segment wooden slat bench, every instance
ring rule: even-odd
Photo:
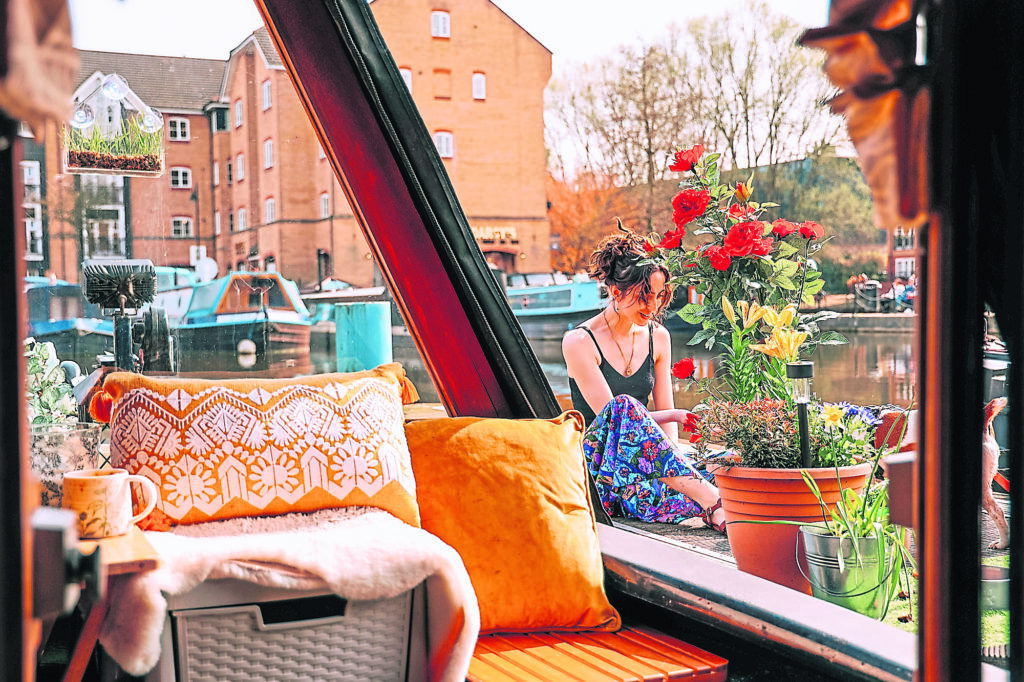
[[[660,632],[642,626],[626,627],[615,633],[594,632],[570,633],[559,632],[512,635],[498,634],[481,636],[478,641],[467,677],[467,682],[525,682],[533,680],[548,682],[649,682],[675,680],[695,680],[724,681],[727,677],[727,660]]]

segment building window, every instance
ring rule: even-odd
[[[237,231],[241,232],[246,230],[246,208],[239,208],[237,211],[237,222],[236,220]]]
[[[245,176],[245,172],[244,155],[239,153],[236,158],[236,164],[235,168],[236,178],[239,181],[243,180]]]
[[[330,217],[330,201],[328,193],[322,193],[320,196],[320,210],[321,218],[326,218]]]
[[[229,159],[226,163],[227,177],[227,183],[230,187],[233,181],[233,164]]]
[[[24,161],[20,163],[23,174],[23,184],[27,186],[40,186],[40,161]]]
[[[171,236],[177,238],[185,238],[193,236],[193,222],[192,218],[186,217],[174,217],[172,220],[172,227]]]
[[[243,121],[243,107],[242,100],[238,99],[235,103],[235,126],[236,128],[241,126]]]
[[[434,133],[434,142],[439,154],[443,158],[452,158],[454,155],[454,138],[452,132],[442,131]]]
[[[264,168],[267,169],[272,167],[274,163],[273,154],[273,140],[269,139],[264,142],[263,148],[264,156]]]
[[[399,70],[405,84],[410,93],[412,93],[412,70],[407,67],[401,67]]]
[[[893,236],[893,245],[895,250],[908,250],[914,248],[915,240],[915,232],[914,228],[908,229],[901,226],[897,226],[894,231]]]
[[[221,214],[218,210],[214,215],[214,235],[221,235]]]
[[[272,256],[267,256],[264,260],[264,270],[268,272],[276,272],[276,259]]]
[[[450,24],[450,14],[446,11],[433,11],[431,14],[431,33],[432,37],[443,38],[450,38],[451,33]]]
[[[190,139],[189,122],[186,118],[170,118],[168,121],[168,140],[183,141]]]
[[[26,240],[27,252],[30,260],[40,260],[43,254],[43,236],[41,214],[41,206],[37,204],[26,204],[23,206],[24,214],[24,225]]]
[[[172,167],[170,170],[170,183],[172,188],[190,188],[192,185],[191,169],[183,167]]]
[[[219,162],[214,162],[213,166],[212,173],[213,186],[219,186]]]
[[[228,111],[224,108],[219,108],[212,111],[212,124],[214,132],[222,132],[228,130]]]
[[[266,110],[270,108],[272,103],[271,82],[269,79],[262,83],[262,109]]]
[[[894,263],[895,277],[904,278],[908,278],[915,274],[915,258],[895,258]]]
[[[486,100],[486,75],[481,72],[475,72],[472,76],[472,95],[474,100]]]
[[[265,214],[264,219],[264,223],[273,223],[276,219],[276,203],[274,198],[268,198],[265,202],[264,210]]]
[[[228,212],[229,232],[232,233],[235,231],[235,227],[234,214],[230,211]]]

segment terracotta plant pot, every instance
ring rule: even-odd
[[[799,469],[771,469],[734,466],[719,468],[715,473],[728,526],[728,538],[738,569],[811,595],[811,585],[801,574],[795,559],[799,527],[795,525],[747,523],[743,521],[762,521],[784,519],[810,524],[823,519],[821,507],[803,479]],[[839,468],[838,479],[834,468],[816,468],[807,470],[817,483],[827,504],[831,507],[839,497],[839,486],[861,492],[872,469],[871,462]]]

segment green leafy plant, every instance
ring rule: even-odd
[[[769,222],[763,218],[777,203],[752,201],[752,179],[734,186],[720,182],[719,153],[705,154],[701,144],[690,149],[677,151],[670,170],[686,174],[673,201],[673,220],[675,227],[659,239],[650,240],[647,247],[651,260],[663,264],[671,274],[671,285],[694,288],[701,301],[687,304],[678,313],[686,322],[701,326],[688,343],[721,349],[722,376],[729,391],[738,391],[731,398],[744,401],[755,397],[785,398],[787,391],[783,365],[798,353],[789,342],[799,334],[798,351],[811,354],[818,344],[846,343],[846,338],[835,332],[822,332],[818,323],[838,314],[830,311],[800,314],[801,303],[812,304],[814,295],[821,291],[824,281],[809,260],[828,241],[821,226],[811,221],[797,223],[782,219]],[[687,226],[692,226],[694,235],[708,238],[702,244],[689,249],[683,242]],[[754,324],[762,318],[750,310],[772,311],[768,324]],[[735,307],[744,308],[742,325],[736,324]],[[765,351],[762,355],[749,355],[751,349]],[[787,359],[778,351],[785,346]]]
[[[74,423],[78,421],[78,405],[72,391],[73,387],[68,381],[64,370],[61,366],[52,343],[38,343],[32,338],[25,340],[25,351],[27,370],[26,388],[28,400],[29,420],[31,424]]]

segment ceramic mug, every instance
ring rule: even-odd
[[[155,507],[158,495],[157,487],[151,480],[139,475],[129,474],[127,470],[107,468],[66,472],[63,478],[63,507],[75,512],[79,537],[83,539],[95,539],[125,534],[137,522],[149,514]],[[144,489],[145,508],[138,514],[132,515],[131,481],[142,485]]]

